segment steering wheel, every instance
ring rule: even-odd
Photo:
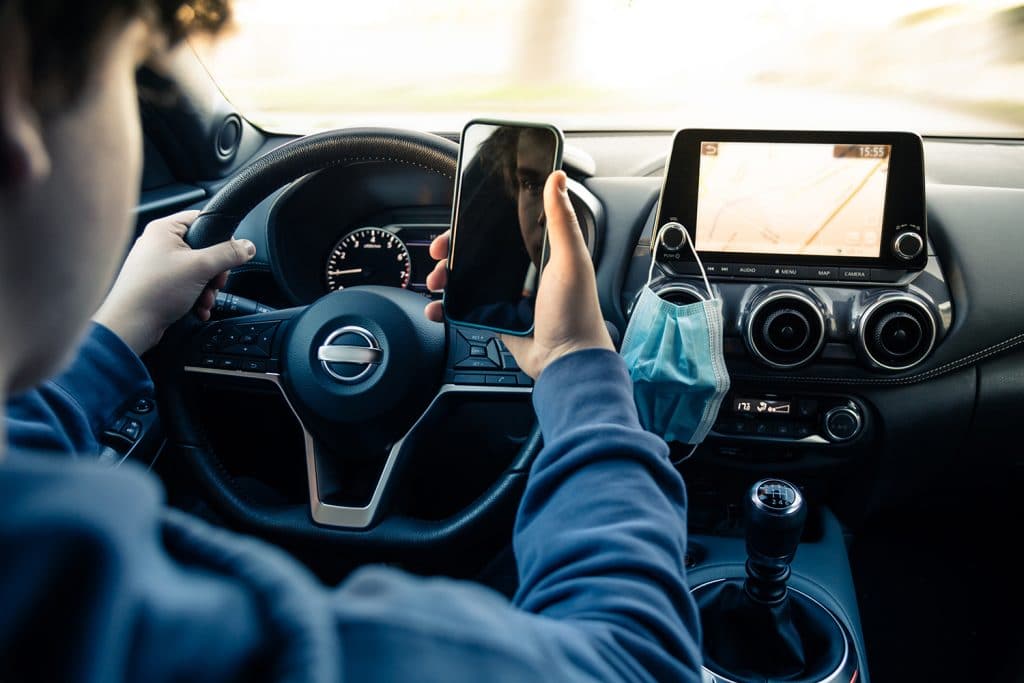
[[[444,519],[418,519],[391,513],[388,495],[399,488],[405,459],[429,440],[429,428],[443,418],[447,402],[460,392],[485,392],[498,400],[527,400],[530,389],[524,386],[458,386],[451,379],[466,341],[463,335],[424,318],[425,297],[404,289],[365,285],[329,293],[310,305],[203,324],[190,315],[169,330],[160,347],[158,394],[169,443],[203,488],[215,509],[240,529],[287,543],[308,541],[354,547],[393,557],[455,549],[493,535],[495,527],[510,527],[529,466],[542,444],[535,424],[513,460],[490,487],[463,510]],[[202,430],[195,407],[187,400],[184,388],[189,373],[212,383],[262,382],[278,388],[303,430],[310,505],[266,505],[252,500],[232,478]],[[300,138],[261,157],[239,173],[211,199],[185,238],[193,248],[203,248],[230,238],[245,215],[275,190],[308,174],[343,165],[382,162],[418,167],[454,182],[458,147],[447,139],[419,132],[375,128],[338,130]],[[350,503],[345,496],[345,464],[357,464],[361,471],[380,472],[368,500]],[[433,444],[433,448],[457,448],[459,444]]]

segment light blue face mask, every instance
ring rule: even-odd
[[[654,236],[648,280],[632,312],[620,350],[633,381],[635,399],[641,423],[646,429],[668,440],[698,445],[711,428],[730,383],[723,356],[723,321],[721,300],[715,298],[702,264],[687,231],[683,230],[684,238],[700,269],[709,298],[698,303],[679,305],[660,298],[651,288],[657,249],[664,226]]]

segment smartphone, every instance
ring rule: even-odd
[[[558,128],[552,125],[476,119],[469,122],[463,130],[459,155],[448,264],[449,274],[444,296],[445,315],[450,322],[516,335],[529,335],[533,329],[536,292],[547,256],[547,235],[543,204],[543,189],[550,172],[561,168],[564,137]]]

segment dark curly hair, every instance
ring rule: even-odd
[[[48,106],[62,106],[74,101],[87,79],[94,55],[109,29],[119,21],[141,18],[163,33],[172,46],[190,35],[203,33],[215,34],[230,21],[230,0],[0,0],[0,20],[15,22],[24,26],[30,82],[33,96]]]

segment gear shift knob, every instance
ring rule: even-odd
[[[807,516],[806,504],[799,490],[792,484],[783,480],[771,478],[759,481],[753,485],[745,501],[747,565],[747,591],[751,598],[761,603],[774,604],[785,598],[786,582],[790,573],[789,566],[796,552]]]

